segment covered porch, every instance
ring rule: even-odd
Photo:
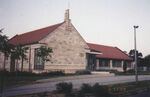
[[[96,59],[96,55],[98,55],[103,54],[101,52],[93,50],[90,50],[90,51],[86,53],[86,69],[91,71],[95,71],[97,67]]]

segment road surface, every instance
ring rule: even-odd
[[[102,76],[93,76],[91,77],[87,76],[83,77],[83,75],[80,79],[80,77],[68,77],[58,78],[42,80],[39,80],[38,83],[36,83],[31,85],[27,85],[14,88],[6,89],[4,92],[4,96],[13,96],[25,94],[37,93],[39,92],[52,91],[56,89],[55,85],[58,83],[63,82],[72,82],[73,86],[73,88],[80,88],[80,86],[84,83],[88,83],[92,85],[96,83],[98,83],[102,85],[111,84],[127,82],[131,82],[135,81],[135,76],[104,76],[106,77]],[[150,80],[150,75],[139,75],[139,80]]]

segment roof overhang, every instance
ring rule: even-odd
[[[85,48],[86,52],[86,53],[96,55],[100,55],[103,54],[99,51],[93,50],[89,48]]]
[[[99,52],[90,52],[92,51],[86,53],[97,55],[101,55],[103,53]]]

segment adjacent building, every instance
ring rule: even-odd
[[[87,43],[91,50],[98,51],[102,53],[103,54],[97,55],[96,54],[94,61],[95,59],[95,65],[96,63],[95,69],[98,70],[112,70],[123,71],[123,65],[125,65],[126,63],[127,69],[133,69],[134,67],[132,63],[132,58],[130,57],[125,53],[118,48],[116,47],[107,46],[96,44],[91,43]]]

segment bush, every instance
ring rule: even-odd
[[[34,76],[38,74],[36,74],[31,72],[23,71],[24,72],[19,71],[15,72],[17,71],[13,72],[10,72],[5,70],[1,70],[0,73],[0,75],[4,74],[3,75],[8,77],[13,76],[17,76],[15,75],[20,76]]]
[[[81,92],[84,93],[91,93],[92,91],[92,86],[88,84],[84,84],[86,83],[82,84],[81,88]]]
[[[67,94],[72,92],[72,87],[73,89],[72,83],[69,83],[64,82],[56,84],[56,91],[59,93],[63,93]]]
[[[92,90],[93,94],[97,97],[111,97],[108,91],[108,87],[106,86],[102,86],[97,83],[93,85]]]
[[[100,85],[97,83],[92,86],[88,84],[82,84],[80,91],[79,90],[78,95],[81,95],[78,97],[85,97],[85,95],[89,94],[94,96],[95,97],[111,97],[109,91],[108,93],[108,88],[109,87]]]
[[[52,71],[50,72],[44,72],[39,75],[46,76],[62,76],[66,74],[62,71]]]
[[[87,70],[80,70],[76,71],[76,74],[81,75],[87,74],[91,74],[91,72]]]
[[[1,77],[3,73],[3,75],[9,77],[12,76],[12,77],[17,75],[18,76],[51,76],[49,77],[54,76],[62,76],[66,74],[62,71],[57,71],[45,72],[38,74],[32,72],[22,71],[24,72],[19,71],[15,72],[17,71],[13,72],[10,72],[5,70],[0,70],[0,75]]]
[[[135,73],[135,70],[133,69],[131,69],[126,72],[128,73]]]

